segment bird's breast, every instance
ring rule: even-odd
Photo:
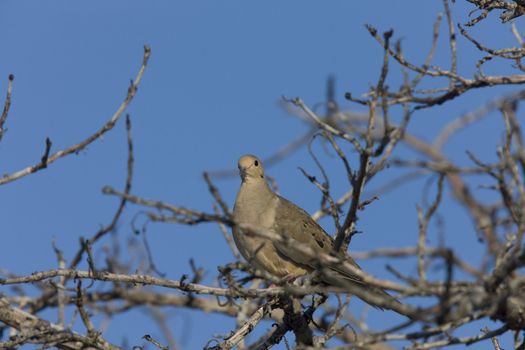
[[[242,185],[236,199],[234,210],[234,220],[240,224],[250,224],[265,229],[270,229],[273,225],[275,221],[277,205],[278,205],[278,197],[269,195],[272,193],[266,193],[266,191],[255,191],[249,188],[251,186]]]
[[[274,225],[278,201],[278,197],[261,189],[253,188],[248,184],[244,184],[239,191],[236,201],[233,214],[234,219],[237,224],[245,224],[265,230],[271,230]],[[285,275],[285,268],[278,268],[281,262],[278,257],[272,242],[264,238],[245,233],[236,226],[233,230],[233,237],[240,252],[246,260],[257,268],[278,276]]]

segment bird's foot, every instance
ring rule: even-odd
[[[298,275],[292,274],[288,274],[280,279],[280,284],[284,283],[295,284],[293,285],[304,286],[308,286],[312,285],[312,277],[310,274]]]
[[[302,275],[298,275],[292,274],[290,273],[281,278],[277,284],[273,283],[269,284],[269,288],[273,288],[287,283],[296,285],[301,286],[308,286],[312,285],[312,276],[309,274]]]
[[[281,278],[280,283],[293,283],[297,278],[298,277],[294,274],[290,273]]]

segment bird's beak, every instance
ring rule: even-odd
[[[238,167],[240,176],[243,182],[245,179],[246,175],[246,171],[247,169],[239,165]]]

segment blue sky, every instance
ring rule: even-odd
[[[369,22],[381,31],[395,28],[395,38],[401,38],[406,56],[416,63],[422,62],[429,48],[434,18],[442,9],[442,1],[329,1],[279,1],[207,1],[107,1],[81,2],[53,1],[4,1],[0,3],[1,58],[0,63],[0,94],[5,94],[8,73],[15,74],[12,108],[6,125],[8,130],[0,144],[0,172],[10,173],[39,161],[46,136],[53,140],[52,152],[67,147],[93,133],[111,116],[124,98],[129,82],[140,66],[143,44],[151,45],[152,55],[144,79],[129,110],[132,119],[136,162],[133,194],[207,211],[212,211],[212,199],[200,174],[205,170],[235,168],[238,156],[250,152],[265,158],[307,130],[303,122],[286,114],[279,105],[281,95],[301,97],[310,107],[324,99],[327,75],[335,74],[340,107],[360,110],[342,99],[347,90],[359,96],[378,80],[382,50],[363,26]],[[0,219],[3,223],[0,266],[20,275],[57,267],[51,243],[53,238],[69,260],[77,250],[80,236],[88,237],[111,219],[118,200],[101,194],[104,185],[123,188],[127,153],[123,120],[111,132],[79,154],[58,161],[46,170],[2,187]],[[211,224],[196,227],[156,224],[149,226],[148,236],[158,269],[174,279],[189,271],[189,257],[208,270],[208,282],[216,273],[216,265],[234,261],[218,228]],[[413,246],[417,236],[416,204],[422,202],[421,191],[425,178],[384,196],[360,214],[359,229],[364,232],[352,241],[351,250],[361,251],[381,247]],[[318,205],[321,194],[297,171],[297,166],[319,175],[305,148],[266,171],[277,179],[282,194],[312,213]],[[418,113],[408,131],[430,141],[444,124],[494,97],[518,88],[514,87],[471,92],[447,105]],[[469,164],[464,150],[470,149],[487,161],[495,159],[494,147],[501,139],[502,123],[496,113],[465,132],[458,133],[445,148],[446,155],[462,164]],[[232,320],[184,310],[170,310],[172,329],[184,349],[200,348],[216,333],[226,333],[235,326]],[[482,252],[466,212],[452,201],[448,190],[439,214],[444,218],[443,239],[446,245],[459,249],[465,259],[478,263]],[[131,345],[142,345],[141,335],[155,332],[142,322],[145,313],[138,311],[118,317],[105,334],[118,345],[124,336]],[[490,18],[471,31],[491,47],[515,46],[509,24],[503,25],[495,18]],[[471,78],[480,53],[460,36],[458,43],[460,73]],[[337,193],[343,193],[346,185],[339,162],[324,156]],[[116,233],[123,243],[133,236],[129,221],[141,209],[129,206]],[[227,202],[232,206],[240,179],[215,181]],[[385,260],[361,262],[367,271],[384,278],[394,278],[385,271]],[[471,8],[462,0],[452,6],[455,22],[466,23]],[[434,63],[449,68],[449,47],[442,37]],[[369,185],[371,190],[392,179],[398,172],[394,169],[385,171]],[[407,274],[415,274],[415,264],[396,261],[388,261]],[[397,319],[390,313],[370,315],[389,324]],[[508,65],[490,64],[490,72],[509,73]],[[430,227],[429,244],[439,243],[436,224]],[[392,69],[392,87],[401,84],[398,67]],[[103,264],[104,252],[97,251],[98,264]],[[322,221],[328,231],[333,232],[329,221]],[[316,142],[315,149],[322,153],[322,145]],[[478,329],[491,322],[480,323]]]

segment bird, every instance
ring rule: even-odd
[[[362,269],[347,253],[334,253],[334,240],[307,212],[288,200],[275,193],[270,187],[266,179],[262,162],[257,156],[248,154],[239,158],[238,165],[241,183],[235,202],[233,212],[234,225],[232,231],[234,241],[240,253],[250,265],[275,277],[286,279],[290,281],[299,276],[304,276],[319,270],[319,261],[314,256],[324,253],[337,256],[357,269]],[[321,273],[319,277],[324,284],[339,287],[359,287],[367,292],[361,294],[360,298],[371,305],[383,309],[373,301],[367,300],[366,294],[373,294],[398,304],[400,302],[382,289],[378,287],[365,284],[361,277],[337,265],[324,270],[329,273]],[[248,225],[288,238],[287,242],[267,238],[243,232],[242,225]],[[295,241],[311,249],[314,254],[309,254],[293,247]]]

